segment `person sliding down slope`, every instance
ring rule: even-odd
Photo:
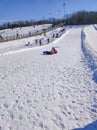
[[[57,54],[58,53],[56,49],[53,47],[52,47],[51,51],[44,51],[43,54],[49,55],[53,54]]]

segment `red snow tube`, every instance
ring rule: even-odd
[[[44,51],[43,54],[51,55],[56,54],[58,53],[56,49],[55,51]]]
[[[51,51],[47,53],[52,54],[57,54],[57,50],[56,50],[52,52]]]

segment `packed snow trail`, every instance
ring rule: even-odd
[[[96,83],[92,79],[92,71],[88,67],[84,59],[85,57],[82,51],[81,46],[81,33],[82,27],[74,27],[68,34],[64,34],[61,38],[56,41],[48,46],[43,47],[36,49],[31,50],[10,55],[6,55],[0,58],[0,129],[3,130],[72,130],[78,128],[83,128],[97,119],[97,107],[95,104],[96,99],[95,95],[97,92],[94,88],[97,87]],[[42,54],[43,51],[51,49],[52,46],[55,46],[58,51],[58,54],[54,55],[47,56]],[[94,125],[92,130],[97,129]]]

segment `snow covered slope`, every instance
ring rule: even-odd
[[[34,34],[38,32],[36,31],[41,32],[43,28],[44,29],[47,29],[51,27],[53,25],[49,24],[46,24],[42,25],[37,25],[33,26],[23,27],[18,28],[8,29],[0,30],[0,35],[3,37],[12,36],[16,36],[17,34],[20,35],[29,34],[29,32],[32,34]]]
[[[26,48],[25,51],[13,51],[16,53],[5,54],[7,55],[1,55],[0,60],[0,129],[3,130],[97,130],[97,85],[93,78],[93,71],[89,66],[89,62],[86,61],[87,57],[84,53],[86,50],[85,41],[83,37],[84,32],[82,26],[72,28],[65,33],[59,38],[47,45],[34,48]],[[56,47],[58,54],[54,55],[43,55],[43,51],[50,50],[52,46]],[[88,34],[92,32],[87,31],[87,35]]]
[[[65,26],[65,31],[60,31],[64,29],[64,27],[60,27],[51,31],[48,32],[44,34],[39,35],[28,38],[21,39],[8,42],[4,42],[0,43],[0,54],[1,56],[9,53],[14,53],[16,51],[20,51],[27,50],[27,48],[30,49],[30,48],[40,46],[40,39],[42,43],[41,46],[46,45],[52,42],[57,39],[56,36],[57,33],[59,38],[61,36],[62,36],[63,33],[68,31],[71,27],[67,26],[66,28]],[[49,43],[48,41],[49,38]],[[37,39],[37,44],[36,42]],[[29,46],[28,44],[29,42]]]

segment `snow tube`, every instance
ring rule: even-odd
[[[55,51],[51,52],[53,51],[45,51],[42,53],[46,55],[50,55],[57,54],[58,53],[56,49]]]

